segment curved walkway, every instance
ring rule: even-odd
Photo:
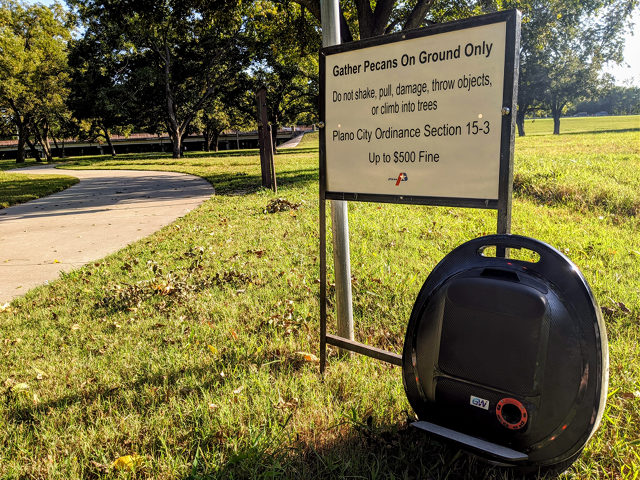
[[[69,271],[110,254],[137,240],[147,236],[197,207],[214,193],[213,187],[201,178],[185,174],[170,172],[113,170],[61,170],[46,166],[11,170],[16,173],[70,175],[80,179],[79,183],[59,193],[0,210],[0,306],[36,286],[57,278],[60,271]]]

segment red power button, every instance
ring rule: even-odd
[[[501,424],[505,427],[512,430],[518,430],[524,427],[528,420],[528,414],[526,409],[521,402],[513,398],[503,398],[496,404],[496,415]]]

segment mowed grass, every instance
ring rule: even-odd
[[[488,465],[407,427],[411,412],[402,387],[400,369],[360,356],[340,360],[332,350],[325,378],[320,377],[316,360],[319,332],[317,138],[309,135],[301,146],[276,156],[279,195],[261,189],[256,151],[193,154],[177,161],[165,156],[78,159],[82,167],[176,170],[203,176],[213,183],[218,194],[193,212],[155,234],[18,299],[0,312],[0,478],[419,478],[446,479],[519,478],[516,474]],[[602,426],[564,479],[633,479],[638,477],[640,433],[640,242],[638,212],[628,207],[640,201],[638,131],[604,117],[606,132],[555,136],[531,135],[517,140],[512,232],[538,238],[562,250],[582,269],[605,313],[609,337],[611,369],[609,398]],[[416,294],[433,266],[454,247],[471,238],[496,231],[494,211],[379,204],[349,204],[354,307],[357,340],[401,352],[406,325]],[[269,214],[266,207],[279,196],[295,208]],[[609,178],[614,171],[627,183],[621,188]],[[550,171],[558,173],[551,182],[543,178]]]
[[[640,170],[636,167],[640,150],[640,115],[619,117],[562,118],[560,136],[541,134],[552,130],[552,123],[550,119],[527,121],[525,125],[526,137],[518,138],[516,153],[514,189],[544,204],[559,204],[570,205],[574,210],[587,211],[597,207],[608,215],[638,216],[640,212],[640,197],[637,192],[640,181]]]
[[[78,182],[78,178],[61,175],[33,175],[18,173],[10,173],[0,170],[0,209],[32,200],[61,191],[69,187]]]

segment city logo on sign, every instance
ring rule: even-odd
[[[399,186],[401,182],[405,182],[408,181],[408,177],[407,173],[403,172],[399,174],[397,178],[393,177],[388,178],[389,181],[393,181],[397,182],[394,184],[397,186]]]
[[[470,404],[476,407],[481,408],[487,410],[489,409],[489,401],[472,395],[471,397],[470,395]]]

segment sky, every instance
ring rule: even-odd
[[[612,64],[607,66],[604,71],[613,75],[615,79],[616,84],[622,86],[635,86],[640,87],[640,7],[635,9],[632,17],[632,21],[634,25],[632,30],[628,32],[625,38],[624,60],[621,65]],[[51,5],[55,0],[27,0],[27,3],[40,3],[46,5]]]
[[[632,32],[626,35],[624,54],[624,62],[620,65],[609,65],[604,71],[611,74],[615,77],[617,85],[626,86],[628,85],[640,87],[640,8],[636,8],[632,17],[632,20],[634,24]]]

